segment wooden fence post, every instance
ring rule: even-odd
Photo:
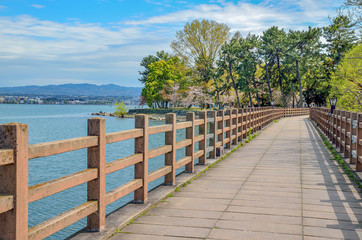
[[[218,129],[222,129],[221,134],[218,135],[218,139],[219,143],[221,141],[220,151],[220,155],[223,154],[224,150],[224,143],[225,145],[224,136],[224,132],[225,134],[224,127],[225,122],[224,117],[224,112],[223,110],[219,110],[218,113],[218,117],[219,115],[222,119],[222,120],[218,122]]]
[[[13,209],[2,213],[0,213],[0,239],[18,239],[24,240],[28,239],[28,127],[26,124],[16,123],[10,123],[8,124],[0,125],[0,149],[13,149],[13,159],[12,163],[6,164],[0,166],[0,195],[8,196],[12,196],[13,200]]]
[[[143,186],[135,191],[134,196],[135,203],[147,203],[148,199],[148,154],[149,134],[148,135],[149,126],[148,115],[140,114],[135,116],[135,128],[143,129],[143,136],[141,137],[135,138],[135,153],[143,153],[143,161],[139,163],[135,164],[135,179],[142,179],[143,183]]]
[[[231,129],[231,133],[232,139],[234,135],[235,137],[232,141],[231,145],[237,145],[238,141],[238,136],[237,138],[238,132],[238,114],[237,109],[232,109],[231,112],[231,116],[236,115],[236,116],[231,119],[231,125],[233,129],[232,131]],[[235,125],[235,129],[234,127]]]
[[[248,108],[248,114],[249,112],[248,121],[249,121],[248,128],[248,132],[249,134],[249,130],[250,128],[252,133],[253,125],[253,108]]]
[[[331,113],[329,113],[330,117],[329,133],[329,139],[332,144],[333,142],[333,137],[334,139],[333,133],[334,135],[333,131],[334,133],[334,115]]]
[[[328,134],[327,136],[330,141],[331,141],[332,137],[332,131],[331,126],[333,125],[332,120],[332,116],[330,112],[329,113],[329,109],[327,112],[328,118],[327,122],[328,124],[327,128]]]
[[[341,148],[341,113],[340,115],[341,111],[339,110],[334,110],[336,111],[337,119],[337,136],[336,147],[339,148],[339,152]]]
[[[246,110],[246,126],[244,139],[247,139],[248,138],[249,130],[251,127],[251,108],[248,107]]]
[[[263,107],[259,107],[258,109],[259,113],[259,117],[258,115],[259,119],[259,129],[260,131],[263,127]]]
[[[253,132],[254,134],[257,130],[258,126],[257,111],[257,107],[254,107],[253,110]]]
[[[350,149],[350,163],[357,163],[357,156],[353,156],[355,155],[352,153],[356,152],[358,144],[357,131],[358,133],[358,115],[356,112],[352,112],[351,115],[351,127],[350,136],[351,140]]]
[[[169,185],[173,185],[175,184],[176,172],[176,165],[175,167],[176,161],[176,114],[174,113],[169,113],[165,115],[165,123],[167,124],[171,124],[172,126],[172,130],[165,133],[165,145],[171,145],[172,147],[172,151],[165,154],[165,165],[167,166],[171,166],[171,171],[169,174],[165,175],[165,184]]]
[[[362,145],[360,144],[362,140],[362,114],[360,113],[359,113],[357,118],[356,129],[356,166],[356,171],[362,171]]]
[[[226,128],[228,128],[228,131],[226,131],[226,139],[230,139],[229,140],[226,144],[225,147],[226,149],[230,149],[231,147],[231,119],[232,115],[231,114],[231,110],[226,110],[225,114],[229,117],[226,121]]]
[[[90,231],[102,231],[105,227],[105,213],[106,177],[105,169],[106,157],[106,135],[105,118],[93,118],[88,120],[88,136],[98,136],[98,146],[88,148],[87,152],[88,164],[88,168],[97,168],[98,172],[98,178],[87,183],[87,189],[88,187],[87,196],[88,201],[98,201],[98,211],[92,214],[87,217],[87,229]]]
[[[243,134],[242,135],[243,129],[243,109],[238,109],[237,112],[238,112],[237,125],[237,129],[238,129],[237,133],[238,143],[242,142]]]
[[[213,148],[213,149],[210,153],[210,158],[212,159],[216,159],[216,152],[217,134],[217,111],[213,110],[215,111],[210,111],[210,117],[214,119],[212,120],[214,121],[210,122],[210,133],[214,134],[213,135],[212,141],[210,142],[210,146],[214,147]]]
[[[242,140],[247,138],[247,129],[248,119],[247,121],[248,117],[248,109],[246,108],[247,109],[243,109],[242,112],[243,113],[242,116]]]
[[[207,148],[207,111],[201,111],[199,114],[199,119],[203,119],[204,121],[204,123],[200,125],[199,126],[199,133],[200,135],[204,135],[204,139],[199,142],[199,150],[204,150],[204,154],[200,157],[199,158],[199,164],[203,164],[202,165],[206,164]]]
[[[345,144],[346,127],[346,111],[341,111],[341,143],[340,152],[345,152],[345,146],[346,142]]]
[[[337,132],[336,130],[337,128],[337,118],[336,111],[334,111],[332,115],[332,120],[333,124],[332,129],[332,141],[331,139],[332,144],[336,144],[336,138],[337,134],[336,136]]]
[[[277,109],[273,107],[272,108],[272,115],[273,113],[272,117],[272,121],[279,119],[278,118],[278,109]]]
[[[327,137],[328,139],[329,133],[329,124],[330,126],[329,120],[330,122],[329,110],[325,108],[324,111],[325,127],[325,134]]]
[[[185,168],[186,172],[194,172],[194,159],[195,161],[194,154],[195,136],[195,113],[193,112],[187,112],[186,117],[186,121],[191,121],[192,125],[191,127],[186,128],[186,139],[191,139],[191,145],[187,146],[186,149],[186,156],[190,156],[191,158],[191,162],[187,164]]]
[[[250,117],[251,121],[251,133],[254,133],[255,131],[255,109],[253,106],[251,109],[251,119]]]
[[[259,121],[258,116],[258,107],[254,107],[254,128],[255,128],[254,132],[257,132],[258,130]]]
[[[352,133],[351,116],[351,112],[346,111],[348,112],[345,113],[345,140],[344,149],[345,149],[344,153],[344,157],[349,158],[351,162],[351,157],[352,137]]]

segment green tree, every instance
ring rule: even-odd
[[[283,59],[286,48],[286,40],[287,36],[284,30],[285,29],[279,29],[278,27],[274,26],[263,32],[262,38],[261,36],[262,41],[261,48],[263,55],[268,57],[267,58],[269,59],[269,63],[275,63],[276,61],[278,73],[278,80],[279,86],[282,96],[283,105],[285,106],[287,105],[286,100],[285,93],[284,93],[282,76],[281,67],[281,63]]]
[[[123,102],[117,102],[115,105],[115,115],[116,115],[123,118],[127,113],[127,108],[125,102],[121,101]]]
[[[321,29],[317,28],[313,28],[309,27],[307,31],[302,31],[298,30],[296,31],[290,30],[288,34],[288,45],[289,47],[287,51],[287,56],[291,62],[295,63],[295,67],[296,79],[298,81],[299,85],[300,107],[304,106],[303,105],[302,84],[302,80],[300,68],[300,64],[305,65],[307,61],[314,57],[319,53],[321,45],[320,41],[321,33],[322,35]],[[294,82],[292,80],[291,84]],[[293,91],[293,85],[292,88]]]
[[[328,57],[324,52],[313,58],[309,59],[305,64],[304,81],[304,88],[303,95],[308,106],[314,102],[318,106],[322,106],[326,104],[326,100],[328,96],[330,89],[330,70],[333,63],[332,59]]]
[[[172,41],[171,47],[178,56],[187,63],[190,68],[194,69],[197,76],[199,78],[204,82],[209,82],[212,78],[212,73],[215,62],[218,56],[218,52],[222,44],[228,40],[229,34],[229,27],[225,24],[219,23],[215,21],[202,19],[204,20],[194,20],[186,24],[182,30],[176,32],[176,40]]]
[[[228,77],[231,79],[232,87],[234,89],[237,100],[237,104],[240,105],[240,101],[239,97],[238,90],[240,87],[240,83],[237,78],[236,70],[239,64],[240,64],[240,60],[237,55],[241,50],[239,42],[240,41],[236,38],[232,38],[230,42],[228,43],[223,44],[220,51],[220,59],[218,62],[219,68],[219,72],[222,76],[226,71]]]
[[[255,94],[257,101],[259,107],[260,105],[260,101],[257,83],[255,75],[257,70],[257,67],[260,62],[259,57],[258,48],[260,44],[259,38],[255,35],[248,34],[246,38],[243,38],[238,32],[230,41],[225,43],[221,48],[220,53],[220,59],[218,63],[219,71],[225,71],[231,80],[231,85],[234,90],[236,95],[237,102],[240,106],[241,101],[240,100],[238,91],[240,90],[249,96],[249,103],[252,107],[252,99],[251,95]],[[250,84],[254,85],[251,89]]]
[[[258,36],[254,35],[248,34],[244,41],[244,44],[241,44],[243,49],[245,49],[246,53],[247,54],[243,54],[244,58],[244,61],[247,66],[249,75],[247,77],[252,80],[253,86],[253,92],[255,93],[257,101],[258,107],[260,107],[260,101],[258,88],[256,78],[257,65],[261,64],[259,50],[261,42]]]
[[[333,66],[335,71],[335,68],[343,57],[345,53],[349,51],[353,46],[356,42],[357,39],[355,35],[354,28],[353,30],[354,23],[352,23],[351,19],[344,15],[339,15],[332,19],[332,24],[323,28],[323,35],[327,42],[326,48],[334,64]]]
[[[360,0],[345,0],[344,2],[343,9],[347,11],[348,16],[358,29],[359,28],[360,33],[361,33],[362,27],[362,1]]]
[[[154,104],[158,107],[167,107],[171,86],[177,84],[180,86],[186,86],[185,82],[187,81],[187,77],[184,73],[184,68],[182,63],[178,57],[171,57],[166,61],[162,60],[152,63],[148,65],[149,71],[145,86],[142,91],[142,96],[144,96],[147,102],[150,107]]]
[[[143,58],[140,64],[140,66],[144,67],[144,69],[143,71],[139,71],[139,73],[141,76],[138,80],[144,84],[146,82],[150,71],[149,66],[150,64],[158,61],[163,60],[167,61],[171,56],[166,52],[162,50],[156,53],[156,56],[152,55],[150,55],[146,57]]]
[[[332,75],[331,87],[330,97],[338,97],[338,106],[343,109],[351,111],[355,111],[362,112],[362,48],[362,44],[359,44],[351,49],[345,56],[345,58],[341,60],[341,62],[336,71]]]

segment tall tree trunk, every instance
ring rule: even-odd
[[[214,109],[216,109],[216,105],[219,105],[220,106],[220,94],[218,90],[217,93],[217,100],[214,106],[215,106]],[[219,108],[220,108],[221,107],[219,107]]]
[[[299,67],[299,63],[297,59],[296,62],[296,68],[297,78],[299,83],[299,87],[300,101],[300,107],[303,107],[303,103],[302,90],[301,80],[300,76]]]
[[[255,69],[252,76],[253,84],[256,91],[256,95],[257,99],[258,107],[260,107],[260,102],[257,86],[256,87],[255,75],[256,69]]]
[[[253,106],[252,103],[252,99],[249,86],[249,82],[246,78],[247,92],[248,90],[249,102],[249,106],[252,107]]]
[[[267,82],[269,90],[270,96],[270,101],[273,102],[272,92],[270,84],[269,75],[267,65],[265,62],[265,67]]]
[[[294,109],[295,105],[294,106],[295,98],[295,94],[292,81],[291,80],[291,83],[292,95],[293,93],[292,98],[292,106]]]
[[[282,99],[284,107],[288,106],[287,105],[285,96],[282,84],[281,72],[280,67],[280,62],[279,55],[277,55],[277,60],[278,72],[278,76],[280,88],[281,89]]]
[[[237,86],[233,77],[231,65],[229,62],[229,73],[232,81],[233,87],[234,88],[237,99],[238,106],[240,103],[239,97],[238,95]]]

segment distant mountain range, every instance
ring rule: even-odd
[[[141,96],[142,87],[126,87],[113,84],[104,85],[86,84],[64,84],[62,85],[58,85],[36,86],[34,85],[30,86],[8,87],[0,87],[0,94],[5,94],[34,95],[56,95],[79,96]]]

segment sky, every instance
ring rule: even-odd
[[[327,26],[330,22],[329,17],[336,16],[336,9],[342,5],[343,0],[246,0],[240,1],[206,0],[187,1],[183,0],[71,0],[0,0],[0,87],[35,85],[63,84],[70,83],[113,84],[130,87],[141,87],[142,85],[138,80],[141,68],[139,64],[144,57],[162,50],[172,53],[170,46],[171,41],[175,39],[176,31],[182,30],[186,23],[195,19],[207,19],[225,23],[230,26],[232,34],[238,31],[244,36],[249,33],[260,35],[265,30],[274,25],[285,29],[302,30],[309,26],[316,27]]]

